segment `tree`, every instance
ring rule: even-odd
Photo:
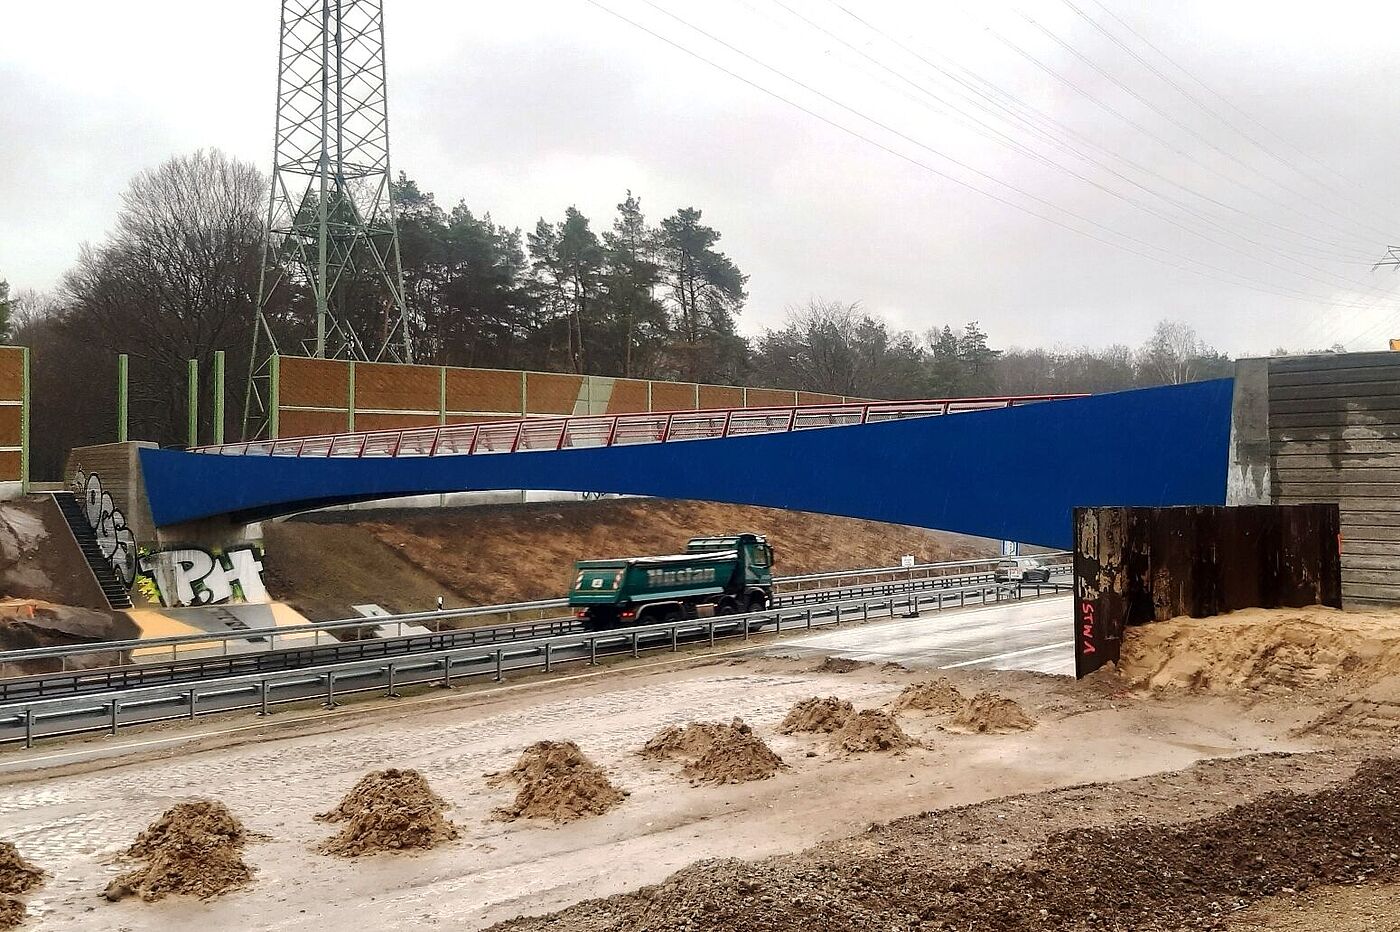
[[[591,229],[587,218],[572,205],[566,211],[564,220],[553,226],[541,218],[528,240],[532,266],[539,284],[543,301],[566,326],[567,359],[572,372],[583,373],[587,371],[586,332],[595,329],[596,301],[599,294],[603,255],[598,239]]]
[[[689,381],[716,380],[735,376],[744,363],[744,344],[735,331],[735,316],[740,313],[747,296],[745,289],[747,278],[727,256],[714,248],[721,234],[701,222],[702,212],[693,208],[683,208],[660,223],[660,263],[671,315],[670,328],[672,338],[668,347],[674,373]]]
[[[657,233],[646,225],[639,201],[629,189],[625,200],[618,205],[618,213],[611,230],[603,234],[604,252],[603,284],[611,323],[613,352],[608,357],[609,368],[625,377],[652,372],[651,362],[660,342],[666,338],[667,324],[664,307],[654,294],[660,282],[661,270],[656,260]]]
[[[858,304],[815,299],[800,308],[789,308],[783,329],[766,331],[759,341],[755,355],[756,368],[767,385],[855,397],[882,398],[908,397],[920,393],[923,355],[910,334],[891,332],[885,321],[862,311]]]
[[[1193,328],[1182,322],[1162,320],[1155,327],[1152,335],[1139,352],[1140,365],[1157,384],[1180,384],[1198,379],[1204,361],[1216,359],[1219,355],[1214,349],[1201,341]]]
[[[975,320],[965,325],[962,334],[958,337],[956,354],[963,367],[962,389],[977,394],[991,394],[995,387],[995,373],[992,367],[996,358],[1001,355],[1001,351],[990,348],[987,336],[980,328]]]
[[[246,361],[248,336],[254,317],[259,276],[267,180],[255,167],[212,150],[174,158],[135,177],[124,194],[114,232],[99,246],[84,246],[76,266],[64,278],[60,294],[64,307],[58,323],[71,341],[100,344],[108,354],[127,353],[132,357],[132,434],[168,444],[183,442],[186,360],[199,359],[204,397],[208,397],[213,352],[221,349],[230,352],[229,372],[241,371],[238,360]],[[108,382],[94,391],[110,391]],[[47,365],[68,365],[51,359]]]

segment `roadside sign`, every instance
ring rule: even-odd
[[[1016,557],[1020,555],[1020,542],[1003,540],[1001,543],[1001,556],[1006,557]]]
[[[912,555],[903,555],[901,558],[901,567],[906,568],[913,568],[916,564],[915,557]]]

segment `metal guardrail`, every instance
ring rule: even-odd
[[[837,426],[849,426],[914,417],[937,416],[1079,397],[1083,395],[1056,394],[766,407],[511,419],[470,424],[323,435],[195,447],[191,452],[220,455],[307,457],[410,457],[470,455],[712,439]]]
[[[500,682],[510,672],[540,668],[550,673],[557,664],[585,661],[595,666],[600,656],[660,649],[678,650],[683,638],[706,638],[711,646],[720,638],[749,638],[751,630],[772,625],[776,633],[797,628],[807,629],[899,614],[913,616],[925,610],[1022,599],[1027,588],[1036,596],[1068,588],[1060,583],[1016,589],[1000,586],[980,586],[813,605],[800,608],[777,608],[741,615],[649,625],[599,632],[579,632],[485,648],[478,646],[411,655],[400,661],[371,660],[352,662],[310,670],[235,676],[200,683],[156,686],[94,696],[31,700],[0,705],[0,743],[22,742],[31,748],[36,739],[105,731],[114,735],[123,727],[249,709],[268,715],[273,706],[318,699],[332,707],[341,695],[382,690],[395,697],[401,687],[434,683],[450,688],[454,680],[487,675]]]
[[[442,622],[566,608],[568,599],[554,599],[438,611],[434,610],[375,618],[360,617],[281,627],[235,629],[228,631],[57,646],[0,652],[0,679],[8,665],[29,661],[58,659],[60,672],[68,671],[70,658],[117,653],[117,666],[133,665],[139,662],[124,655],[130,651],[170,647],[169,662],[178,661],[181,647],[188,647],[206,656],[217,649],[217,656],[227,656],[230,643],[267,641],[267,651],[276,650],[279,637],[287,647],[304,647],[304,644],[285,644],[286,638],[310,634],[312,647],[321,646],[323,632],[332,643],[340,643],[329,632],[378,626],[397,626],[401,636],[405,624],[431,625],[440,634]],[[830,573],[809,574],[775,578],[775,591],[803,583],[836,579],[859,579],[874,576],[903,576],[908,579],[960,579],[967,574],[946,573],[931,577],[932,571],[995,565],[997,558],[920,564],[910,567],[886,567]],[[538,636],[542,626],[547,634],[559,633],[549,627],[564,619],[557,617],[499,626],[455,630],[477,632],[477,638],[494,642]],[[842,592],[859,588],[855,585],[823,590],[799,590],[803,599],[814,593]],[[166,658],[147,657],[141,663],[166,662]],[[1048,560],[1066,555],[1058,552],[1038,558]],[[790,595],[778,592],[779,605]]]
[[[134,689],[150,685],[196,682],[243,674],[279,672],[320,667],[354,660],[400,658],[410,655],[470,646],[504,644],[546,636],[562,635],[581,630],[583,626],[571,616],[524,625],[466,629],[384,638],[379,637],[333,642],[329,645],[292,647],[279,650],[251,651],[172,661],[156,661],[37,674],[0,680],[0,703]],[[986,586],[996,583],[989,572],[968,575],[888,581],[830,590],[806,590],[785,597],[771,608],[778,609],[972,586]]]

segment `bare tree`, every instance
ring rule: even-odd
[[[1215,352],[1201,342],[1193,328],[1179,321],[1162,320],[1156,326],[1153,333],[1140,352],[1140,363],[1155,380],[1167,384],[1182,384],[1193,380],[1197,374],[1198,360],[1204,355]]]
[[[202,377],[207,379],[214,350],[228,350],[232,357],[228,371],[239,372],[238,359],[246,354],[245,338],[254,316],[267,178],[252,165],[213,150],[175,158],[137,176],[124,195],[115,230],[104,244],[84,247],[76,266],[62,282],[63,319],[68,331],[132,356],[132,431],[165,443],[180,441],[184,411],[186,360],[199,359]]]

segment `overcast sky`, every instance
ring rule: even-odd
[[[1379,348],[1400,329],[1396,270],[1373,270],[1400,215],[1400,135],[1393,98],[1400,74],[1389,4],[1334,2],[1019,0],[900,2],[886,0],[518,0],[508,3],[386,0],[393,162],[448,207],[462,199],[475,211],[524,228],[575,203],[601,231],[629,187],[653,219],[692,204],[723,234],[721,246],[751,278],[745,332],[781,323],[786,308],[816,297],[859,302],[911,330],[978,319],[997,345],[1141,343],[1159,318],[1184,319],[1219,348],[1235,353],[1320,347]],[[214,146],[270,169],[278,12],[277,0],[77,0],[55,5],[0,0],[0,273],[15,289],[54,287],[83,242],[102,239],[131,175],[173,154]]]

